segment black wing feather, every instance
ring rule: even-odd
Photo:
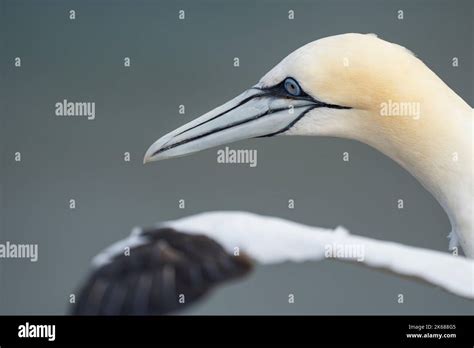
[[[93,271],[80,290],[75,304],[72,309],[73,315],[157,315],[178,311],[197,301],[218,284],[247,274],[252,268],[252,263],[248,257],[242,253],[238,256],[231,255],[217,242],[203,235],[193,235],[180,232],[170,228],[158,228],[144,231],[141,235],[147,242],[130,249],[130,255],[118,254],[107,263]],[[180,301],[184,294],[184,302]]]

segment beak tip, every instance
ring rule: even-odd
[[[143,163],[144,164],[157,161],[166,158],[160,150],[163,149],[163,148],[172,137],[172,133],[169,133],[156,141],[148,148],[144,156]]]
[[[154,161],[153,151],[152,153],[151,148],[152,147],[150,147],[145,154],[143,160],[143,164],[146,164]]]
[[[255,126],[248,124],[253,121],[270,113],[270,103],[273,99],[263,98],[264,94],[260,88],[253,88],[246,91],[237,97],[215,109],[161,137],[148,148],[143,159],[143,164],[173,158],[180,157],[203,150],[244,139],[257,137],[263,134],[270,134],[272,130],[280,127],[283,120],[276,122],[264,121],[270,118],[260,121]],[[276,106],[276,111],[280,111]]]

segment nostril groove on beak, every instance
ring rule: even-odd
[[[184,144],[194,141],[218,132],[237,126],[247,123],[276,112],[288,110],[288,107],[280,107],[273,109],[268,109],[261,113],[243,120],[231,123],[225,126],[215,128],[211,130],[201,134],[180,141],[161,148],[154,152],[152,156],[154,156],[158,154]],[[306,114],[310,110],[317,106],[313,106],[302,112],[302,115]],[[283,131],[280,131],[273,134],[275,135]],[[304,105],[302,107],[306,107],[309,105]],[[196,128],[197,126],[191,127]]]
[[[176,135],[181,135],[189,131],[207,123],[216,119],[239,107],[247,103],[253,99],[259,97],[265,96],[269,94],[270,93],[260,93],[262,94],[258,94],[250,96],[244,99],[231,108],[222,112],[211,118],[201,123],[182,131],[178,134]]]

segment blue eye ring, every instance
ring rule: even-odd
[[[283,85],[284,85],[285,91],[289,94],[293,96],[299,96],[302,94],[302,90],[297,81],[292,78],[286,78]]]

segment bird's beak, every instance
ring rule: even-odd
[[[144,163],[170,158],[182,156],[213,147],[245,139],[279,134],[290,128],[305,113],[314,107],[312,100],[290,98],[284,95],[279,95],[269,90],[253,87],[230,101],[165,135],[152,144],[147,151],[144,158]]]

